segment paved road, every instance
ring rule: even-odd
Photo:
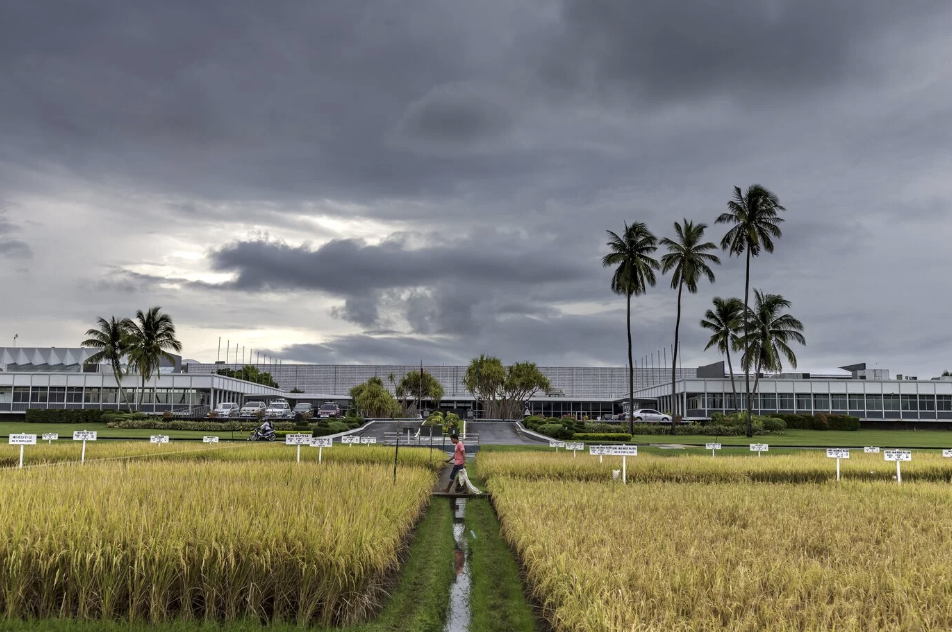
[[[523,435],[518,432],[515,422],[467,422],[467,433],[478,433],[480,445],[537,445],[545,443]],[[378,421],[356,434],[363,436],[371,436],[376,437],[378,443],[383,443],[385,433],[400,432],[402,437],[406,437],[406,429],[410,429],[411,438],[415,437],[417,430],[421,430],[420,445],[429,446],[429,427],[421,427],[420,422],[410,421],[397,422],[385,421]],[[444,439],[437,430],[433,437],[433,445],[443,447]],[[472,442],[467,441],[467,452],[474,452],[478,447]],[[448,437],[445,441],[447,451],[451,451]]]

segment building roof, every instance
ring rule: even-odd
[[[0,347],[0,370],[22,372],[76,372],[81,371],[83,365],[99,350],[82,348],[66,348],[8,347]]]

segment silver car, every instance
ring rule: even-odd
[[[278,400],[269,404],[265,411],[265,416],[273,418],[286,418],[291,416],[291,410],[287,402],[282,400]]]
[[[669,423],[672,421],[671,417],[653,409],[639,409],[634,411],[632,416],[635,422],[644,422]]]
[[[249,401],[244,404],[240,410],[240,417],[254,417],[266,410],[266,404],[262,401]]]

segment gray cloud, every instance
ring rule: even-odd
[[[0,11],[0,192],[14,204],[0,219],[0,253],[32,257],[28,275],[0,265],[0,282],[19,300],[0,303],[0,321],[35,327],[42,344],[73,344],[91,316],[108,309],[127,312],[129,299],[166,305],[199,347],[188,355],[214,353],[215,331],[290,337],[286,351],[308,360],[415,362],[423,348],[431,361],[462,361],[481,351],[555,364],[624,362],[624,301],[608,292],[608,272],[599,266],[607,229],[640,219],[661,236],[682,216],[712,224],[736,185],[763,182],[790,208],[777,252],[752,262],[752,284],[790,298],[812,344],[800,354],[804,364],[836,364],[854,360],[942,370],[952,344],[943,334],[949,308],[942,257],[952,234],[949,144],[952,140],[951,6],[932,0],[896,4],[887,0],[647,3],[600,0],[484,0],[361,0],[269,5],[250,0],[200,5],[182,0],[145,4],[109,0],[81,3],[6,3]],[[708,361],[696,323],[714,295],[742,294],[744,262],[733,257],[717,270],[718,284],[684,300],[685,359]],[[634,303],[638,349],[657,349],[673,338],[674,293],[662,282]],[[718,240],[724,228],[711,226],[710,239]]]

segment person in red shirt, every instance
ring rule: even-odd
[[[455,481],[456,477],[460,470],[464,468],[466,455],[465,450],[465,446],[456,434],[451,436],[451,440],[455,447],[453,456],[446,460],[447,464],[452,461],[454,464],[450,475],[448,487],[445,489],[446,493],[450,492]]]

